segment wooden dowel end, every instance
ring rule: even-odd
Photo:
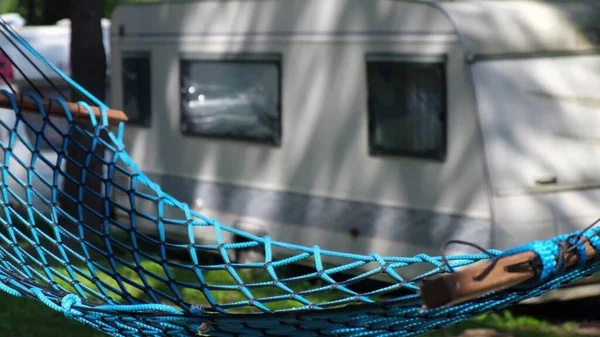
[[[523,283],[536,276],[536,271],[532,269],[520,268],[516,270],[507,270],[507,267],[526,263],[539,258],[534,252],[528,251],[496,260],[492,268],[493,260],[486,260],[459,270],[454,273],[446,274],[424,283],[420,290],[420,296],[426,308],[435,308],[460,304],[489,293],[506,289]],[[565,253],[564,259],[567,267],[573,266],[579,260],[575,251]],[[585,242],[587,260],[596,258],[596,252],[589,242]],[[485,277],[480,277],[485,272]]]
[[[26,112],[41,113],[37,102],[30,97],[17,94],[12,94],[17,106],[21,109]],[[40,98],[44,111],[50,116],[54,116],[66,118],[66,114],[63,106],[54,100],[42,99]],[[70,102],[65,102],[65,106],[69,111],[74,120],[80,121],[89,120],[89,112],[87,108],[76,103]],[[108,121],[110,125],[116,125],[122,122],[126,122],[129,120],[123,111],[109,109],[105,112],[107,113]],[[0,95],[0,108],[12,109],[11,101],[4,95]],[[101,121],[101,108],[94,106],[90,106],[90,109],[98,121]]]

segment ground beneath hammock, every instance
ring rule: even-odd
[[[508,312],[488,314],[483,317],[467,321],[440,331],[434,331],[421,336],[424,337],[578,337],[600,336],[600,323],[596,305],[595,309],[589,308],[588,316],[596,316],[594,321],[587,318],[590,323],[585,323],[580,320],[563,323],[550,322],[539,318]],[[16,297],[0,292],[0,302],[6,310],[0,310],[0,337],[25,337],[34,336],[57,337],[108,337],[108,336],[76,322],[68,319],[61,313],[55,311],[35,301]],[[598,298],[596,304],[600,303]]]
[[[535,305],[519,305],[511,307],[509,311],[492,313],[452,326],[440,331],[435,331],[422,335],[422,337],[581,337],[600,336],[600,316],[598,309],[600,302],[600,296],[587,298],[583,300],[558,302]],[[0,302],[4,308],[11,308],[7,310],[0,310],[0,337],[25,337],[34,336],[57,337],[108,337],[108,336],[78,323],[67,319],[64,315],[42,305],[36,301],[14,297],[0,291]],[[175,275],[175,278],[184,279],[186,275]],[[55,267],[57,271],[66,274],[60,267]]]
[[[597,309],[600,302],[600,296],[596,296],[578,300],[549,302],[541,304],[529,305],[517,305],[510,308],[507,312],[490,314],[486,317],[474,320],[465,324],[458,324],[458,329],[449,328],[448,330],[438,334],[432,334],[431,337],[567,337],[577,337],[600,336],[600,316]]]
[[[600,322],[595,323],[573,323],[566,327],[560,327],[556,326],[548,327],[515,327],[513,332],[512,329],[475,328],[463,330],[458,333],[454,333],[451,331],[443,332],[435,334],[431,334],[432,337],[567,337],[577,337],[600,336]]]
[[[458,335],[453,335],[456,337],[510,337],[533,336],[544,336],[548,335],[553,336],[575,336],[579,337],[592,336],[600,336],[600,323],[591,323],[589,324],[583,324],[578,327],[572,328],[567,331],[560,329],[549,329],[545,331],[542,329],[536,331],[532,331],[528,333],[520,332],[505,332],[492,329],[468,329]]]
[[[522,304],[513,306],[504,311],[498,312],[492,312],[476,318],[462,322],[439,331],[433,331],[421,337],[592,337],[600,337],[600,315],[597,309],[600,302],[600,295],[577,300],[555,301],[533,304]]]

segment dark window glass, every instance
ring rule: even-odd
[[[445,159],[446,153],[446,96],[445,65],[444,58],[435,56],[435,59],[414,57],[409,58],[379,57],[367,57],[368,102],[369,118],[369,142],[371,154],[390,154],[428,158],[439,160]]]
[[[277,56],[256,55],[252,58],[235,56],[217,60],[181,60],[181,129],[184,134],[229,138],[279,144],[281,133],[280,62]]]
[[[123,110],[129,119],[127,125],[137,125],[147,127],[151,125],[151,92],[150,55],[144,51],[137,53],[125,53],[122,60],[123,100]]]

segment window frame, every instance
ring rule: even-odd
[[[283,135],[283,88],[283,66],[282,68],[283,57],[281,53],[272,52],[232,53],[194,53],[184,52],[179,54],[179,89],[183,86],[182,66],[184,62],[214,62],[226,64],[228,63],[237,64],[243,63],[256,64],[270,64],[275,66],[277,70],[277,92],[278,100],[276,105],[277,129],[277,133],[271,137],[262,138],[260,137],[237,135],[194,132],[184,130],[185,125],[184,115],[183,98],[181,92],[179,93],[180,125],[180,131],[183,136],[196,137],[218,140],[224,140],[244,142],[255,144],[277,147],[281,146]]]
[[[142,58],[147,60],[149,68],[148,77],[148,93],[147,97],[148,101],[148,109],[146,118],[136,119],[132,119],[128,115],[128,120],[125,125],[143,128],[151,128],[153,115],[152,110],[152,53],[148,50],[125,50],[121,52],[121,71],[120,75],[121,87],[121,93],[120,98],[123,109],[125,108],[125,69],[124,65],[127,58]]]
[[[444,162],[447,158],[448,144],[448,83],[447,64],[448,58],[447,54],[417,54],[393,53],[367,53],[364,61],[365,72],[367,99],[368,141],[369,156],[389,156],[428,160],[440,162]],[[442,123],[440,151],[427,152],[413,151],[406,149],[390,149],[377,144],[375,136],[377,125],[377,113],[371,109],[371,93],[369,83],[369,63],[393,62],[409,64],[434,64],[441,67],[444,82],[440,94],[441,100],[441,119]]]

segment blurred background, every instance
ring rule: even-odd
[[[598,88],[600,81],[600,1],[492,1],[292,0],[152,1],[82,0],[1,0],[0,15],[42,55],[110,107],[122,110],[130,117],[124,142],[140,169],[167,192],[203,214],[245,231],[303,245],[355,253],[409,256],[421,253],[437,255],[444,241],[460,238],[486,247],[504,249],[584,228],[600,215],[600,161],[593,160],[600,152],[596,134],[600,124]],[[597,307],[600,296],[596,278],[430,336],[513,337],[600,336]],[[1,295],[11,309],[0,312],[1,336],[101,336],[27,301]],[[34,89],[49,95],[57,89],[31,69],[15,69],[0,53],[0,71],[20,92]],[[246,261],[263,260],[263,251],[249,250],[231,259]],[[167,239],[186,241],[187,229],[173,225]],[[51,79],[66,96],[79,99],[59,77]],[[154,222],[141,220],[137,224],[150,235],[157,235]],[[127,224],[128,210],[113,209],[115,217]],[[151,215],[154,205],[139,200],[139,210]],[[210,240],[211,234],[199,228],[194,234],[200,240]],[[465,247],[454,247],[450,253],[473,253]],[[41,175],[52,176],[50,167],[39,167]],[[167,210],[167,216],[177,218],[177,210]],[[11,45],[0,43],[10,54]],[[231,234],[225,240],[240,240]],[[340,263],[332,258],[324,263]]]

